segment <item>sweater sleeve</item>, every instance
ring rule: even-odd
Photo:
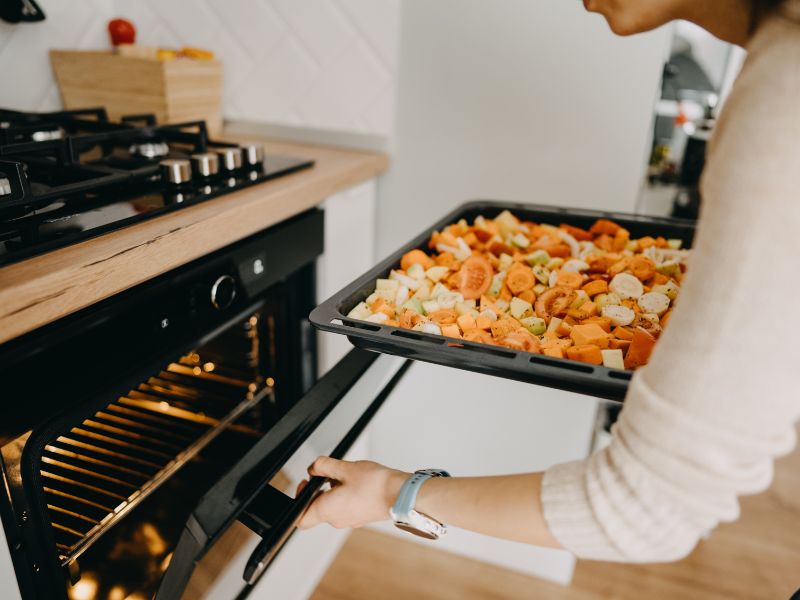
[[[763,491],[771,483],[773,458],[790,451],[795,443],[794,423],[800,416],[798,309],[800,305],[800,86],[800,26],[775,17],[763,24],[750,44],[748,60],[725,107],[710,148],[702,186],[703,207],[687,275],[669,325],[657,345],[649,364],[635,374],[609,446],[585,460],[554,466],[545,473],[542,489],[543,514],[556,540],[579,557],[628,562],[674,561],[689,553],[701,537],[722,522],[739,518],[738,496]]]

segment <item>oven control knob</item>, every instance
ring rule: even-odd
[[[221,275],[214,283],[211,288],[210,297],[211,303],[214,308],[218,310],[224,310],[231,306],[236,296],[236,281],[231,275]]]
[[[246,144],[242,146],[244,158],[244,162],[249,166],[259,167],[263,165],[264,155],[264,147],[260,144]]]
[[[194,173],[199,177],[206,178],[215,176],[219,171],[219,158],[217,154],[208,152],[206,153],[200,153],[192,154],[190,157]]]
[[[168,159],[160,161],[160,165],[162,178],[162,182],[175,185],[187,183],[191,180],[191,165],[189,160],[183,159]]]
[[[230,171],[236,170],[241,168],[243,159],[243,155],[242,148],[238,147],[223,147],[216,149],[223,170]]]

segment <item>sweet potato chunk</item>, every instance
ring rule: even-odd
[[[592,364],[599,365],[603,364],[601,348],[593,344],[588,344],[586,345],[578,345],[571,347],[566,350],[566,354],[569,359]]]
[[[644,365],[647,363],[654,347],[656,339],[650,333],[638,326],[634,331],[631,342],[625,357],[625,361],[624,365],[626,369],[634,369]]]
[[[609,344],[609,336],[598,324],[594,323],[574,325],[570,333],[570,337],[577,346],[594,345],[600,348],[607,348]]]

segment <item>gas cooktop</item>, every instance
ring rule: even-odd
[[[50,113],[27,113],[0,109],[0,265],[21,260],[144,220],[313,166],[313,161],[302,158],[264,154],[263,147],[257,144],[240,145],[209,139],[204,121],[158,125],[152,115],[135,115],[111,122],[103,108]]]

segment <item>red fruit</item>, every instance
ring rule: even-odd
[[[111,39],[112,44],[115,46],[122,44],[132,44],[135,42],[136,30],[133,24],[126,19],[112,19],[108,24],[108,29]]]

